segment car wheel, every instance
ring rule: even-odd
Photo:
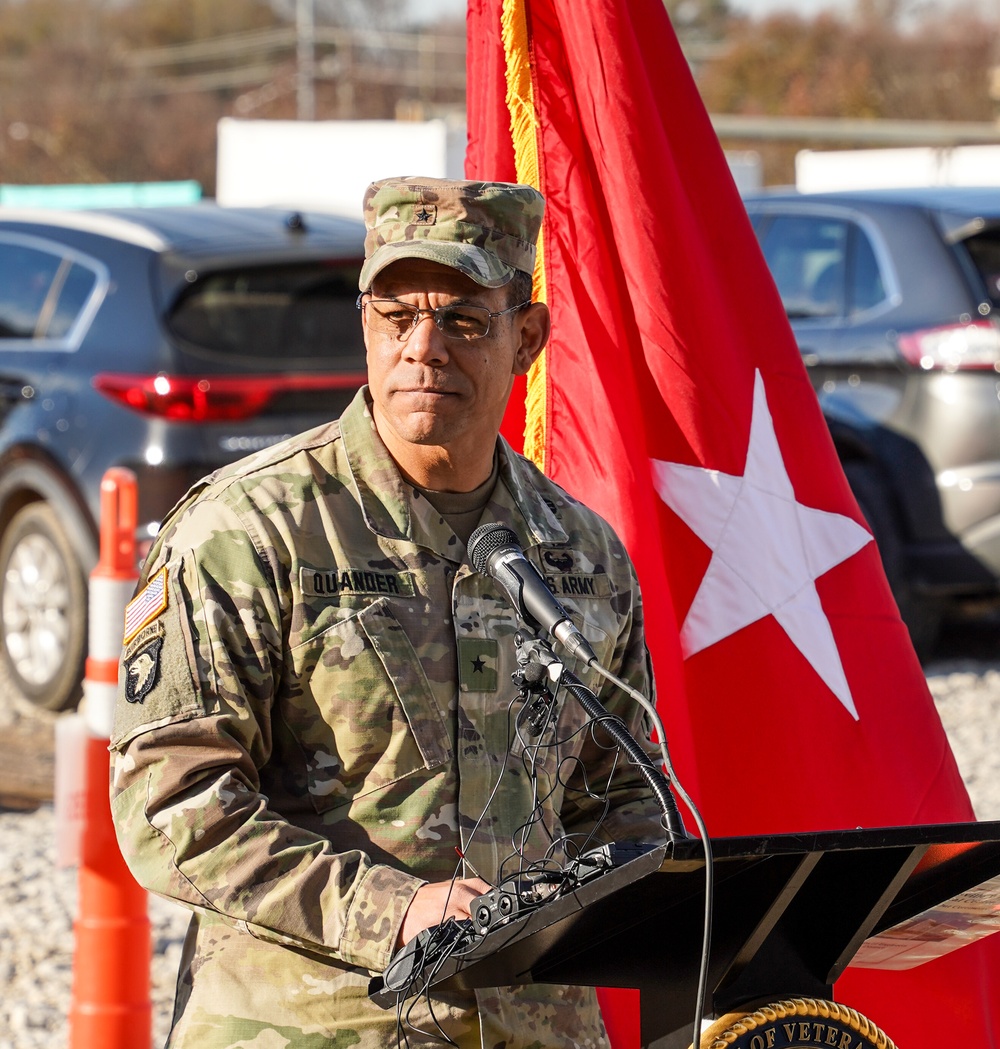
[[[871,466],[857,462],[848,462],[843,464],[848,481],[863,514],[871,529],[882,560],[883,567],[902,619],[908,629],[913,647],[922,662],[932,655],[940,634],[945,610],[944,603],[939,599],[927,596],[914,588],[909,572],[904,543],[888,492]]]
[[[52,507],[47,502],[33,502],[20,509],[13,517],[0,542],[0,657],[8,682],[31,704],[49,710],[63,710],[79,701],[87,638],[87,582],[69,539]]]

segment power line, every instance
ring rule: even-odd
[[[280,50],[293,50],[296,44],[296,30],[292,27],[246,31],[213,38],[153,48],[139,49],[123,52],[121,60],[124,65],[136,69],[145,69],[157,66],[174,66],[192,63],[239,58],[250,54]]]
[[[171,66],[236,58],[255,53],[273,51],[295,51],[300,34],[297,28],[287,27],[234,33],[210,39],[123,52],[122,63],[137,70],[159,65]],[[460,35],[417,32],[384,31],[321,26],[313,24],[310,34],[314,44],[342,49],[355,47],[367,50],[413,52],[430,47],[438,54],[457,56],[464,55],[466,48],[464,37]]]
[[[316,26],[312,18],[312,0],[296,0],[296,28],[256,30],[204,40],[127,52],[122,63],[134,73],[133,77],[110,87],[106,93],[145,96],[189,93],[261,86],[289,73],[282,56],[295,57],[297,108],[300,119],[315,118],[315,82],[320,80],[387,85],[430,92],[442,90],[461,94],[465,91],[464,37],[426,32],[391,32]],[[184,66],[223,66],[179,73]],[[317,59],[316,48],[326,49],[326,54]],[[164,69],[164,75],[149,75],[156,69]]]

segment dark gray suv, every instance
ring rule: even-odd
[[[1000,189],[932,188],[809,194],[778,192],[749,197],[746,204],[854,492],[874,532],[889,579],[918,651],[925,655],[931,650],[942,616],[954,602],[997,598],[1000,575]]]
[[[0,210],[0,671],[2,686],[37,704],[57,710],[76,700],[86,646],[86,578],[96,561],[99,485],[108,466],[127,466],[138,476],[140,544],[149,542],[165,512],[195,480],[219,466],[338,415],[365,378],[364,350],[355,304],[364,237],[363,223],[329,216],[268,209],[226,209],[207,203],[191,207],[69,212]]]

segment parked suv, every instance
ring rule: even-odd
[[[195,480],[219,466],[338,415],[365,378],[364,351],[355,304],[364,237],[363,223],[328,216],[269,209],[230,209],[207,203],[191,207],[32,213],[0,207],[0,672],[7,687],[40,706],[56,710],[72,704],[78,695],[87,638],[86,578],[96,562],[100,480],[110,466],[128,466],[138,477],[140,543],[149,541],[167,510]]]
[[[806,194],[775,192],[747,198],[746,203],[853,490],[871,526],[902,613],[919,653],[930,652],[942,617],[953,602],[997,597],[1000,559],[1000,189],[932,188]]]

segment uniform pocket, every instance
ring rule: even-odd
[[[297,685],[285,704],[284,719],[305,755],[309,793],[316,811],[323,812],[382,789],[420,770],[432,769],[451,760],[452,752],[447,725],[431,691],[416,652],[385,599],[378,599],[291,650],[292,669]]]

